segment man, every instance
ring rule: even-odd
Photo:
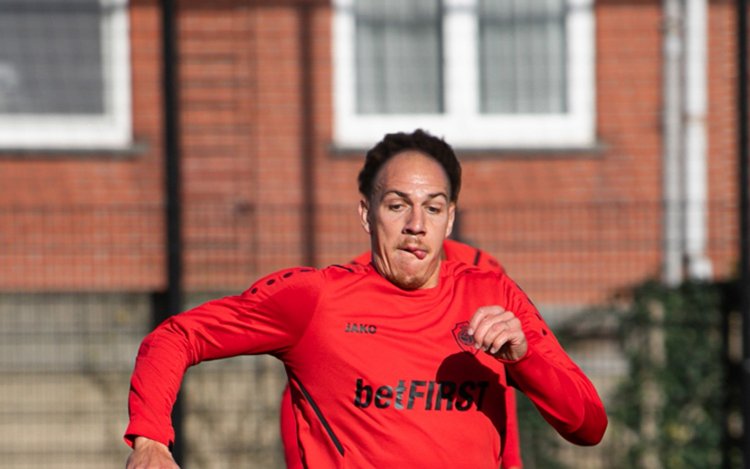
[[[294,415],[290,389],[288,385],[284,388],[280,405],[280,429],[281,437],[287,469],[300,469],[304,467],[297,443],[297,428]],[[516,408],[515,390],[508,388],[505,394],[507,423],[505,439],[502,450],[502,469],[520,469],[522,465]],[[443,244],[443,259],[459,261],[503,274],[504,269],[495,258],[479,249],[451,239],[446,239]],[[367,251],[354,259],[352,263],[358,265],[368,265],[371,261],[371,252]]]
[[[443,241],[451,232],[461,180],[460,164],[447,143],[418,130],[410,134],[390,134],[368,152],[359,178],[361,223],[371,240],[372,263],[365,266],[332,266],[324,269],[298,268],[280,271],[261,279],[241,295],[213,301],[166,320],[141,345],[132,379],[129,403],[131,420],[125,438],[134,447],[127,468],[175,467],[168,449],[174,437],[170,422],[171,408],[186,368],[199,362],[243,354],[270,353],[284,361],[290,381],[302,457],[307,468],[364,467],[498,468],[506,431],[506,394],[510,382],[527,395],[543,416],[566,440],[583,445],[598,444],[608,424],[603,405],[590,381],[561,348],[529,299],[507,276],[441,258]]]

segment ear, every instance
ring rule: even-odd
[[[452,202],[449,206],[448,211],[448,223],[446,229],[445,238],[448,238],[452,232],[456,214],[456,204]]]
[[[363,228],[366,233],[371,234],[369,218],[369,207],[368,202],[361,198],[358,208],[360,218],[360,222]]]

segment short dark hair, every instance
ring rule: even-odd
[[[399,153],[410,150],[418,151],[436,160],[443,168],[448,178],[450,186],[450,201],[456,203],[461,185],[461,165],[451,146],[442,139],[434,136],[423,130],[418,129],[411,133],[398,132],[386,134],[384,138],[367,152],[364,165],[358,176],[359,192],[369,200],[373,194],[373,185],[379,171],[388,160]]]

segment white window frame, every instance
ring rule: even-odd
[[[472,149],[589,147],[595,144],[595,68],[593,0],[567,0],[570,12],[566,20],[567,40],[567,86],[568,112],[561,114],[481,114],[479,103],[478,22],[477,14],[478,0],[443,0],[445,13],[443,25],[445,35],[444,46],[445,112],[441,114],[370,114],[364,115],[356,113],[354,40],[355,34],[354,0],[334,0],[333,37],[334,95],[334,145],[341,147],[367,148],[382,138],[384,134],[396,131],[411,131],[419,127],[444,138],[454,147]]]
[[[103,7],[111,12],[103,16],[101,24],[102,40],[102,60],[105,87],[104,91],[105,113],[97,116],[89,116],[42,114],[0,114],[0,149],[60,150],[124,149],[132,145],[130,55],[129,39],[128,0],[99,0]]]

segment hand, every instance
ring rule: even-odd
[[[484,350],[496,358],[508,361],[516,361],[521,359],[526,353],[528,349],[527,341],[519,320],[514,313],[499,306],[483,306],[478,309],[472,317],[469,324],[468,333],[473,336],[476,347]]]
[[[180,469],[174,460],[167,446],[159,442],[140,436],[134,440],[134,445],[133,450],[126,463],[126,469]]]

